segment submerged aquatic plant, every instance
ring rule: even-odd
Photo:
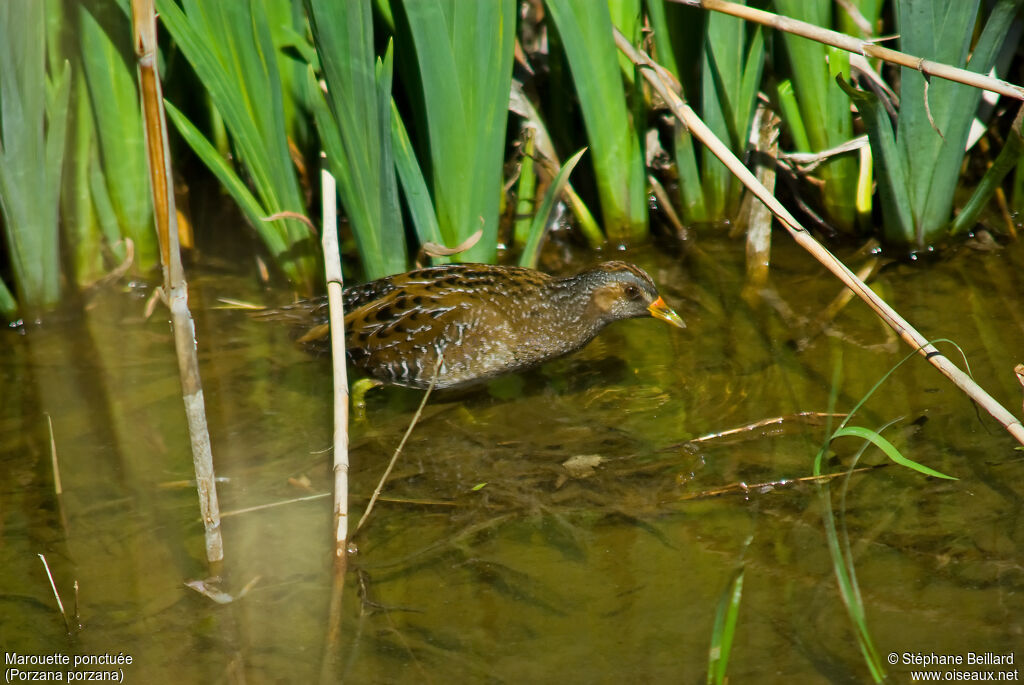
[[[883,682],[885,675],[883,663],[871,637],[866,618],[866,614],[858,583],[848,534],[843,526],[841,535],[837,529],[828,479],[816,481],[822,507],[822,513],[829,550],[841,597],[854,626],[860,650],[874,682]],[[957,479],[905,457],[892,443],[881,435],[886,426],[876,430],[847,425],[858,411],[893,372],[916,355],[915,351],[910,353],[885,373],[866,393],[829,436],[816,454],[813,465],[813,476],[823,476],[822,465],[832,441],[844,437],[857,437],[864,441],[845,477],[842,491],[844,500],[850,477],[861,455],[872,445],[876,446],[893,462],[928,476],[953,480]],[[841,383],[842,365],[841,356],[837,353],[834,365],[829,413],[833,411]]]
[[[708,685],[721,685],[727,682],[726,674],[742,596],[745,568],[740,567],[734,573],[720,599],[716,611],[709,652],[709,659],[707,681]]]

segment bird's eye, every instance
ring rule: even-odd
[[[634,285],[630,284],[625,287],[625,293],[628,298],[633,299],[638,299],[640,296],[640,292],[638,288]]]

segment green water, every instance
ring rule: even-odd
[[[736,567],[747,568],[729,674],[732,682],[863,682],[869,679],[835,581],[816,486],[778,482],[808,476],[826,426],[793,414],[828,409],[835,362],[844,374],[835,409],[845,411],[908,352],[856,301],[823,327],[818,315],[840,291],[836,281],[780,237],[768,296],[744,299],[741,245],[707,237],[685,255],[656,250],[613,255],[647,267],[689,327],[682,332],[655,320],[620,321],[582,352],[492,389],[430,400],[350,561],[337,678],[355,682],[703,682],[715,609]],[[322,498],[224,517],[225,591],[235,593],[258,576],[243,599],[220,606],[184,586],[207,575],[195,491],[177,484],[193,476],[170,330],[162,314],[143,320],[144,292],[98,292],[83,315],[0,337],[0,644],[6,654],[131,655],[133,664],[122,666],[126,682],[311,682],[320,677],[330,584],[330,499]],[[941,482],[895,466],[867,470],[831,484],[836,520],[847,532],[873,641],[881,654],[991,652],[1024,654],[1024,523],[1021,512],[1024,455],[1008,435],[922,360],[916,359],[898,370],[853,423],[873,428],[896,421],[884,434],[910,458],[961,479]],[[258,290],[243,274],[213,269],[194,275],[192,293],[208,415],[224,513],[329,491],[330,387],[328,361],[305,356],[281,327],[216,308],[218,296],[281,304],[287,293]],[[1021,412],[1021,392],[1011,369],[1024,360],[1024,249],[985,253],[966,250],[929,265],[886,265],[873,283],[926,336],[953,338],[964,350],[976,379],[1013,412]],[[357,517],[416,408],[419,392],[384,388],[370,393],[367,420],[352,426],[352,511]],[[45,555],[69,612],[77,580],[82,628],[68,637],[38,553]],[[778,416],[792,417],[780,424],[693,444],[691,438]],[[839,441],[827,471],[848,469],[860,445]],[[64,494],[55,496],[47,415],[51,420]],[[592,473],[570,473],[562,463],[584,455],[599,463]],[[887,667],[896,682],[909,682],[909,665]],[[857,466],[884,464],[882,454],[868,450]]]

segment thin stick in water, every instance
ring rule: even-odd
[[[56,587],[54,579],[47,561],[44,555],[40,553],[38,555],[43,564],[51,586],[52,591],[65,624],[68,634],[72,633],[72,627],[62,601],[59,593]]]
[[[50,441],[51,459],[55,494],[62,528],[67,532],[67,520],[63,500],[63,491],[58,459],[52,419],[49,413],[44,413],[47,420]]]
[[[156,15],[152,0],[131,0],[133,39],[137,60],[148,167],[150,176],[154,215],[164,276],[163,292],[170,314],[183,399],[191,444],[198,495],[205,533],[205,546],[208,563],[215,566],[223,560],[223,543],[210,437],[205,412],[205,402],[199,369],[195,327],[188,305],[188,288],[181,259],[174,196],[173,178],[161,84],[157,68]]]
[[[407,429],[395,451],[368,504],[356,527],[356,534],[367,519],[380,495],[385,483],[391,472],[406,442],[418,421],[434,387],[443,361],[443,353],[437,359],[431,381]]]

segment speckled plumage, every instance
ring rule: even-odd
[[[421,269],[346,288],[344,292],[346,346],[351,363],[383,383],[419,388],[429,387],[439,355],[443,354],[435,386],[442,389],[468,385],[506,373],[523,370],[584,347],[607,323],[624,318],[655,316],[681,327],[683,322],[663,303],[651,278],[640,268],[621,262],[607,262],[574,276],[559,279],[532,269],[476,264],[454,264]],[[309,310],[319,325],[302,338],[303,343],[315,345],[326,340],[326,300],[320,300]]]

